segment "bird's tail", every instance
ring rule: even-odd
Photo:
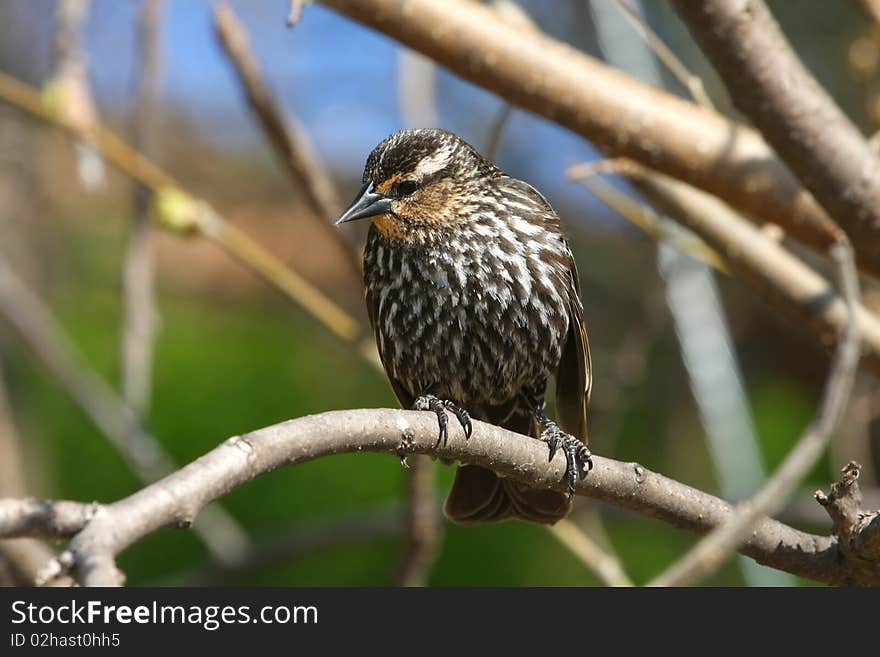
[[[453,485],[445,505],[445,514],[452,521],[463,524],[489,523],[511,518],[517,518],[544,524],[553,524],[567,515],[571,509],[572,502],[565,493],[552,490],[532,488],[518,482],[500,477],[490,470],[479,466],[465,465],[457,469]],[[534,419],[530,413],[518,410],[503,423],[504,427],[522,434],[537,436],[537,429]]]

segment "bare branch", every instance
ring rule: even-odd
[[[24,464],[21,452],[19,435],[13,419],[4,384],[2,368],[0,366],[0,497],[10,497],[23,495],[26,490]],[[54,557],[54,552],[41,541],[25,538],[10,540],[0,540],[0,585],[27,586],[33,585],[39,569],[48,561]],[[65,587],[72,584],[72,579],[62,578],[56,583]]]
[[[407,474],[407,489],[404,519],[405,537],[404,553],[398,566],[395,579],[398,585],[408,587],[420,587],[426,585],[437,554],[442,529],[438,516],[438,506],[435,493],[436,483],[436,465],[426,456],[417,455],[409,459],[409,468]]]
[[[144,418],[149,410],[153,353],[158,312],[156,308],[154,285],[154,258],[153,235],[149,211],[151,192],[139,185],[134,190],[133,219],[129,229],[127,248],[123,269],[123,300],[124,310],[121,366],[124,398],[138,417]],[[161,60],[160,45],[160,26],[164,0],[145,0],[141,9],[139,33],[141,67],[135,119],[134,144],[146,157],[154,157],[159,112],[158,93]]]
[[[794,178],[757,132],[728,120],[718,114],[641,83],[546,35],[524,31],[501,21],[492,9],[460,0],[320,0],[327,6],[386,34],[432,58],[459,75],[494,92],[510,102],[556,122],[588,138],[610,156],[627,156],[718,195],[745,213],[779,224],[793,236],[824,251],[839,240],[841,231]],[[860,265],[871,271],[880,272],[880,259],[861,258]]]
[[[333,243],[346,261],[350,271],[358,281],[361,277],[361,258],[343,232],[335,228],[332,222],[341,214],[342,206],[333,179],[320,162],[305,131],[295,120],[286,118],[265,82],[256,57],[251,48],[249,36],[228,4],[222,3],[216,6],[214,13],[214,26],[220,44],[233,66],[251,109],[259,120],[264,134],[292,180],[304,191],[306,200],[325,235]]]
[[[639,167],[633,161],[624,159],[602,160],[575,165],[568,169],[567,174],[570,179],[579,181],[604,203],[656,241],[665,243],[701,262],[722,272],[727,273],[727,269],[723,258],[692,232],[683,230],[671,220],[661,216],[650,206],[613,187],[599,178],[598,174],[611,173],[624,175]]]
[[[337,335],[349,341],[357,340],[361,333],[360,324],[322,292],[241,231],[228,223],[225,219],[205,202],[189,194],[163,169],[124,142],[114,133],[99,124],[95,126],[92,133],[86,134],[44,103],[40,93],[26,84],[0,71],[0,98],[66,131],[74,137],[87,140],[110,162],[131,178],[153,191],[155,195],[159,221],[165,227],[182,234],[198,233],[210,239],[289,298],[300,305]]]
[[[572,520],[565,518],[548,528],[552,534],[586,565],[608,586],[621,587],[633,586],[632,582],[626,574],[617,556],[604,549],[585,532],[580,529]]]
[[[486,466],[506,476],[537,486],[563,490],[564,458],[560,453],[549,463],[545,446],[539,441],[476,421],[471,439],[453,434],[447,444],[436,444],[436,419],[423,412],[382,409],[330,412],[291,420],[230,439],[186,467],[120,501],[98,508],[86,528],[76,535],[61,558],[61,564],[74,564],[82,585],[119,585],[123,578],[114,566],[114,555],[150,533],[167,526],[188,526],[203,506],[253,478],[285,465],[294,465],[333,454],[361,452],[383,452],[396,455],[404,444],[409,452]],[[578,493],[630,509],[692,531],[703,533],[725,521],[732,513],[729,503],[650,471],[640,465],[594,456],[595,468],[578,486]],[[756,524],[740,551],[763,564],[831,584],[880,583],[880,575],[867,573],[863,567],[852,564],[840,553],[835,539],[804,533],[765,517]],[[0,537],[11,533],[0,522]]]
[[[45,86],[45,94],[48,102],[83,132],[91,132],[97,123],[97,112],[89,85],[86,55],[84,44],[84,29],[91,7],[91,0],[60,0],[56,13],[57,23],[55,46],[55,64],[53,76]],[[77,168],[80,180],[87,189],[95,188],[104,182],[104,169],[102,161],[93,148],[80,140],[76,143],[77,159]]]
[[[862,511],[862,496],[858,483],[861,466],[854,462],[850,462],[841,470],[842,476],[840,481],[832,485],[830,494],[826,496],[823,492],[817,491],[814,498],[823,506],[834,523],[839,541],[841,551],[856,562],[864,562],[866,569],[878,571],[877,561],[880,557],[880,511],[866,512]]]
[[[705,0],[701,2],[674,0],[678,11],[724,80],[733,101],[752,120],[775,150],[832,217],[843,227],[865,262],[880,263],[880,161],[858,130],[803,65],[762,0]]]
[[[831,251],[837,265],[849,317],[845,333],[837,348],[817,413],[797,443],[774,473],[751,498],[738,504],[729,518],[700,541],[676,563],[650,583],[656,586],[683,586],[714,571],[746,538],[757,520],[767,514],[773,514],[783,507],[789,495],[822,455],[842,417],[854,382],[859,358],[859,325],[857,314],[859,300],[858,279],[849,245],[843,242]]]
[[[640,14],[633,9],[626,0],[615,0],[616,5],[621,11],[645,43],[667,69],[688,91],[693,99],[700,105],[706,108],[714,109],[714,105],[706,92],[701,78],[691,73],[675,54],[642,18]]]
[[[43,302],[17,278],[5,260],[0,257],[0,312],[42,363],[55,377],[68,394],[103,434],[140,479],[145,483],[154,481],[174,470],[175,466],[156,438],[145,431],[136,415],[102,378],[90,368]],[[247,543],[247,538],[232,517],[218,507],[209,509],[209,516],[195,529],[215,558],[222,560],[225,555],[233,555]]]
[[[25,537],[57,539],[70,538],[82,530],[88,523],[98,508],[98,504],[85,504],[76,502],[39,500],[32,498],[19,499],[7,498],[0,500],[0,538],[21,538]]]
[[[848,316],[846,303],[829,282],[780,245],[718,200],[685,184],[634,164],[621,170],[652,202],[664,214],[691,229],[724,258],[727,267],[769,303],[797,326],[806,329],[825,347],[838,343],[846,329]],[[874,372],[880,372],[880,318],[860,304],[856,313],[862,344],[862,365]]]
[[[288,16],[286,20],[286,25],[289,29],[295,26],[302,16],[304,0],[289,0],[289,9]]]

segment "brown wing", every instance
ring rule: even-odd
[[[578,273],[573,257],[569,253],[568,279],[565,283],[569,320],[569,329],[557,373],[556,396],[556,404],[558,420],[561,427],[584,442],[588,443],[586,416],[586,410],[590,395],[592,382],[591,356],[579,293]]]
[[[592,380],[590,352],[580,297],[578,274],[574,259],[567,244],[559,268],[555,273],[559,287],[563,290],[568,313],[569,328],[557,373],[556,400],[557,419],[562,429],[587,443],[586,409],[589,399]],[[555,212],[542,194],[529,184],[517,179],[506,177],[498,182],[521,195],[527,195],[543,212],[544,219],[562,233],[561,224]]]

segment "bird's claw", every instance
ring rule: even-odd
[[[583,442],[571,435],[564,432],[554,423],[550,423],[542,433],[541,440],[548,444],[549,452],[549,460],[552,461],[558,449],[562,447],[566,462],[566,469],[565,474],[567,485],[567,493],[571,498],[574,494],[578,478],[583,480],[593,467],[592,454]]]
[[[437,415],[439,427],[438,446],[441,442],[446,446],[448,439],[448,421],[447,410],[453,413],[456,417],[461,425],[467,439],[469,439],[472,433],[472,425],[469,414],[465,409],[459,406],[450,400],[443,400],[431,394],[421,396],[416,399],[413,405],[413,410],[427,410],[432,411]]]
[[[541,440],[548,444],[549,452],[548,462],[551,462],[556,454],[562,442],[562,437],[564,434],[556,424],[542,431]]]

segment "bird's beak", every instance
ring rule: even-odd
[[[335,223],[337,225],[356,220],[372,217],[386,213],[390,210],[392,199],[373,191],[374,186],[372,182],[368,182],[362,188],[355,199],[347,210],[339,217]]]

